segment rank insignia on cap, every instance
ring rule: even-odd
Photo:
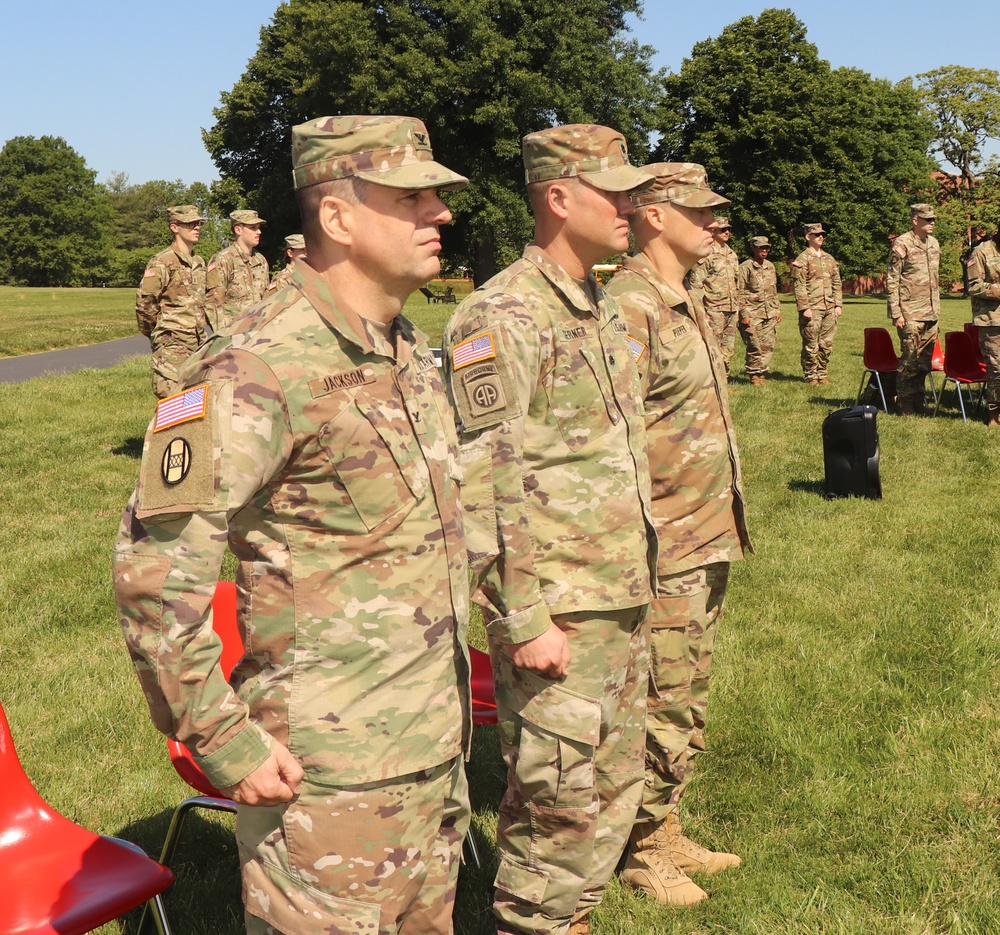
[[[456,371],[464,367],[483,360],[491,359],[496,357],[496,351],[492,334],[485,334],[465,341],[455,346],[452,350],[453,367]]]
[[[158,403],[153,427],[153,431],[157,432],[185,422],[203,418],[207,410],[207,385],[202,385],[162,400]]]
[[[626,342],[636,363],[640,361],[647,350],[647,346],[641,342],[630,336],[626,336]]]

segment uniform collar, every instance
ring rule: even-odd
[[[687,301],[674,290],[654,267],[642,252],[627,258],[624,263],[624,268],[639,275],[646,280],[656,289],[664,303],[670,307],[687,306]]]
[[[576,280],[571,277],[556,261],[543,250],[533,243],[529,243],[524,249],[523,258],[536,266],[553,287],[557,291],[577,310],[598,317],[598,312],[596,306]],[[586,280],[595,295],[600,297],[602,293],[592,271]]]

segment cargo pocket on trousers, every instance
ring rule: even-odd
[[[248,912],[263,919],[283,933],[335,931],[341,935],[376,935],[379,928],[380,913],[378,905],[332,896],[305,884],[274,865],[257,860],[248,860],[243,867],[243,899]]]
[[[494,885],[497,889],[507,892],[523,902],[533,905],[539,905],[543,902],[548,881],[548,874],[542,870],[522,865],[501,854]]]

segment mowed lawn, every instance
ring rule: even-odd
[[[861,372],[862,328],[886,323],[884,301],[848,299],[826,388],[801,383],[794,311],[786,304],[772,376],[762,389],[747,386],[739,348],[730,392],[743,456],[751,529],[758,552],[734,567],[727,614],[719,637],[706,757],[684,804],[691,836],[743,855],[742,869],[701,881],[712,897],[699,907],[667,910],[613,883],[593,923],[597,935],[736,933],[933,935],[1000,932],[997,751],[1000,747],[1000,591],[996,557],[1000,512],[994,490],[1000,435],[977,422],[962,423],[950,401],[936,420],[879,415],[883,500],[824,500],[821,424],[828,411],[854,400]],[[59,809],[87,826],[159,849],[172,808],[188,791],[171,769],[163,740],[152,728],[118,629],[110,584],[110,549],[122,508],[135,481],[144,427],[153,409],[144,357],[104,370],[0,386],[0,524],[0,691],[25,767],[42,793]],[[193,817],[186,830],[178,882],[166,899],[176,932],[231,935],[242,931],[235,852],[228,818]],[[470,769],[476,832],[486,867],[462,873],[455,929],[465,935],[493,932],[488,907],[494,864],[492,837],[503,778],[494,728],[478,729]],[[23,290],[58,319],[76,293]],[[435,338],[448,309],[412,302],[409,307]],[[942,329],[960,328],[969,315],[968,301],[945,299]],[[131,296],[123,296],[121,313],[131,334]],[[10,292],[0,290],[0,325]]]

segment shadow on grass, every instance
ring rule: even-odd
[[[136,460],[140,459],[142,454],[144,439],[140,437],[131,437],[124,440],[122,444],[112,449],[112,453],[116,455],[123,455]]]
[[[790,491],[815,494],[826,500],[825,481],[819,480],[791,480],[787,486]]]

